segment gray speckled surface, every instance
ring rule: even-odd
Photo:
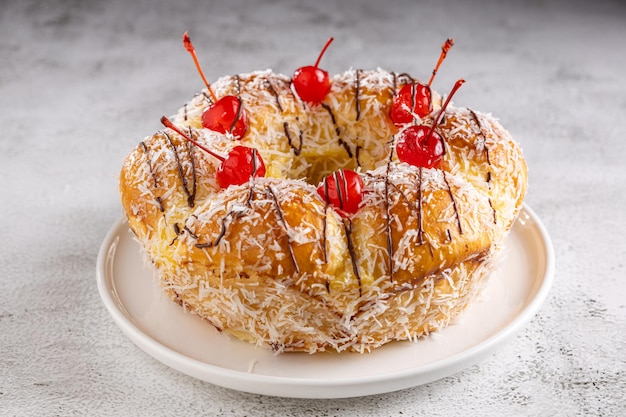
[[[626,416],[626,315],[624,297],[626,290],[626,166],[626,97],[626,4],[616,1],[572,2],[530,1],[518,6],[498,2],[380,1],[334,5],[330,2],[244,1],[89,1],[3,1],[0,10],[0,179],[0,416],[96,415],[343,416],[384,415],[502,415]],[[337,38],[323,63],[333,73],[352,67],[380,67],[427,76],[443,39],[452,35],[458,42],[434,84],[444,92],[459,76],[469,80],[454,100],[496,114],[522,145],[530,167],[530,191],[526,201],[542,218],[552,237],[557,259],[554,287],[538,315],[515,338],[479,364],[437,382],[389,394],[342,400],[298,400],[250,395],[207,384],[167,368],[133,345],[119,330],[101,303],[95,283],[96,254],[107,231],[122,214],[117,195],[117,174],[123,157],[141,138],[159,128],[159,116],[172,113],[201,87],[179,39],[185,29],[192,33],[209,77],[267,68],[287,73],[314,60],[320,44],[331,34]]]

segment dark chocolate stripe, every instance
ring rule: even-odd
[[[460,214],[459,214],[457,206],[456,201],[452,192],[451,188],[447,179],[446,173],[444,171],[444,181],[446,184],[448,191],[450,197],[452,202],[456,217],[459,231],[459,234],[463,235],[463,231],[460,218]]]
[[[188,189],[188,185],[186,177],[184,174],[182,165],[179,156],[177,149],[167,132],[163,131],[162,133],[164,134],[170,146],[173,151],[177,165],[178,171],[180,176],[184,191],[187,196],[187,202],[189,207],[193,207],[193,201],[196,195],[192,195],[190,190]],[[193,162],[193,158],[190,154],[192,160]],[[195,175],[195,168],[194,170],[194,177]],[[195,179],[194,182],[195,185]]]
[[[495,209],[492,203],[492,202],[491,198],[488,198],[488,201],[493,213],[493,220],[494,224],[497,224],[497,214]]]
[[[155,189],[156,188],[158,188],[158,185],[156,173],[154,172],[153,167],[152,161],[150,156],[149,151],[146,145],[142,140],[140,144],[145,155],[146,155],[148,167],[151,175],[153,179]]]
[[[284,110],[280,101],[280,98],[276,90],[267,76],[264,80],[264,84],[270,92],[275,99],[275,100],[281,114]]]
[[[396,136],[394,135],[392,135],[391,140],[388,142],[387,142],[390,146],[389,150],[388,163],[392,161],[393,159],[394,152],[395,146]]]
[[[205,248],[214,247],[218,246],[221,241],[225,236],[227,232],[228,228],[227,220],[237,219],[245,215],[240,211],[231,210],[221,219],[220,226],[220,231],[214,241],[210,242],[202,243],[198,243],[194,245],[200,249]],[[185,225],[185,229],[191,234],[190,229]],[[198,237],[192,234],[193,239]]]
[[[353,158],[353,155],[351,150],[349,144],[344,141],[342,140],[344,139],[339,138],[338,143],[340,145],[345,149],[347,153],[349,158]]]
[[[473,110],[468,108],[473,120],[474,120],[478,127],[481,135],[483,137],[484,143],[483,147],[487,161],[487,163],[491,168],[490,154],[487,145],[486,141],[487,137],[484,131],[482,123],[479,118],[477,114]],[[495,209],[492,204],[491,198],[488,199],[489,203],[493,213],[494,224],[498,223],[497,222],[497,214]],[[486,177],[486,181],[491,189],[492,172],[489,170]]]
[[[289,146],[293,150],[295,155],[298,156],[300,155],[302,150],[303,144],[303,136],[302,131],[299,130],[299,144],[297,147],[294,145],[289,126],[288,122],[284,121],[283,126],[284,132],[287,138]]]
[[[293,251],[292,242],[291,238],[289,235],[289,227],[285,219],[284,214],[277,197],[274,191],[271,186],[267,186],[266,189],[269,193],[274,203],[278,217],[286,233],[288,244],[288,250],[292,261],[297,273],[300,273],[300,269],[297,260]]]
[[[211,104],[213,104],[213,100],[212,97],[205,92],[203,90],[202,94],[205,99]]]
[[[468,110],[479,129],[480,133],[484,140],[484,152],[485,152],[488,165],[491,165],[490,158],[489,149],[487,148],[486,141],[487,137],[485,133],[481,122],[478,116],[473,110],[468,108]],[[489,172],[490,176],[491,172]]]
[[[349,158],[353,158],[353,154],[348,143],[345,142],[341,137],[340,130],[338,126],[337,125],[335,116],[331,108],[331,107],[324,103],[321,103],[321,106],[327,111],[331,118],[332,123],[335,127],[335,131],[338,138],[338,144],[343,147],[346,151],[347,153]]]
[[[156,200],[159,206],[160,211],[163,213],[165,211],[162,199],[159,195],[158,197],[157,195]]]
[[[198,239],[198,236],[193,232],[191,230],[186,224],[184,227],[184,230],[194,239]]]
[[[402,73],[398,75],[397,76],[397,80],[403,85],[411,84],[415,84],[416,80],[411,76],[407,73]]]
[[[237,113],[230,126],[229,131],[232,135],[232,133],[237,123],[240,119],[242,115],[243,111],[243,104],[240,97],[236,97],[239,105],[238,104]]]
[[[254,190],[255,192],[254,183],[251,181],[250,180],[249,187],[249,191],[246,199],[245,204],[248,208],[250,208],[253,200],[254,200]]]
[[[389,172],[391,163],[388,163],[385,177],[384,182],[385,209],[385,216],[386,214],[385,222],[387,242],[387,246],[389,259],[388,263],[390,278],[391,281],[393,281],[394,264],[393,261],[394,256],[393,243],[391,224],[390,204],[389,197]]]
[[[363,70],[357,69],[355,72],[355,95],[356,117],[356,121],[360,120],[361,111],[360,96],[360,89],[361,71]]]
[[[327,203],[324,209],[323,226],[322,243],[323,261],[326,265],[328,261],[327,246],[327,222],[328,210],[329,206]],[[324,192],[327,197],[327,186],[325,181],[324,183]],[[328,288],[328,280],[327,282],[327,290]],[[326,196],[326,200],[328,200],[327,198]]]
[[[354,273],[357,279],[359,288],[359,295],[362,296],[362,289],[361,278],[359,269],[357,256],[352,238],[352,224],[350,219],[343,219],[342,221],[346,235],[348,249],[352,264]]]
[[[347,198],[347,194],[346,192],[346,197],[344,198],[344,192],[345,176],[343,179],[343,184],[340,183],[341,179],[339,173],[343,173],[343,170],[338,170],[333,174],[335,181],[335,188],[337,192],[338,202],[339,200],[339,206],[340,210],[343,210],[344,203],[344,199]]]
[[[415,211],[415,207],[406,194],[402,189],[400,189],[398,185],[392,183],[388,183],[394,190],[400,194],[400,196],[404,199],[408,206],[409,206],[410,210]]]
[[[191,194],[188,198],[188,203],[190,207],[194,207],[195,203],[195,199],[197,191],[197,178],[196,167],[193,149],[194,145],[190,142],[186,141],[192,172],[192,177],[193,181]],[[192,131],[191,127],[188,127],[188,136],[193,137]]]

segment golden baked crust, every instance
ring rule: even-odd
[[[279,351],[353,350],[363,352],[393,340],[413,339],[443,327],[466,306],[491,271],[494,257],[517,215],[526,190],[527,172],[520,148],[493,117],[470,110],[448,107],[437,129],[446,144],[443,159],[433,168],[418,168],[399,161],[393,151],[397,129],[388,117],[395,92],[411,79],[384,71],[352,71],[333,77],[331,91],[321,105],[304,104],[291,90],[289,77],[267,71],[222,78],[212,85],[216,95],[237,94],[250,115],[248,130],[240,142],[201,127],[200,117],[211,101],[205,91],[180,108],[174,122],[202,145],[225,154],[237,144],[258,148],[266,164],[267,176],[221,190],[214,177],[219,162],[168,128],[144,139],[126,158],[120,177],[121,200],[130,226],[152,260],[160,282],[169,296],[220,329],[240,338]],[[322,178],[340,168],[360,170],[364,183],[364,198],[357,213],[343,218],[318,195],[315,186]],[[433,92],[435,110],[441,107],[441,97]],[[432,125],[436,111],[420,122]]]

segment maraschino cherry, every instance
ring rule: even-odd
[[[363,189],[364,185],[363,180],[357,172],[350,170],[341,169],[326,177],[317,189],[318,193],[326,203],[333,205],[342,216],[346,217],[350,214],[356,213],[363,198]]]
[[[221,163],[217,170],[216,177],[221,188],[226,188],[231,185],[240,185],[248,182],[250,178],[263,177],[266,171],[264,163],[261,157],[256,149],[243,146],[236,146],[230,151],[226,157],[207,148],[199,143],[183,132],[170,121],[167,117],[163,116],[160,121],[164,126],[173,130],[184,138],[212,156],[221,161]]]
[[[248,122],[248,116],[239,98],[232,95],[227,95],[218,100],[206,78],[202,70],[196,55],[195,49],[187,32],[183,34],[183,44],[185,48],[191,55],[198,71],[202,79],[205,84],[213,102],[206,111],[202,114],[202,123],[203,127],[223,134],[230,133],[234,138],[238,140],[242,138],[247,130]]]
[[[400,126],[412,122],[416,113],[421,119],[432,111],[432,104],[431,91],[430,87],[441,64],[454,44],[454,39],[448,38],[441,47],[442,51],[428,83],[429,84],[413,83],[405,85],[398,93],[393,101],[390,116],[393,122],[396,126]]]
[[[455,84],[442,107],[433,122],[432,126],[420,125],[409,126],[399,134],[396,150],[399,160],[418,167],[431,168],[437,164],[444,154],[444,146],[442,137],[435,130],[436,126],[438,125],[441,117],[452,97],[465,81],[461,78]]]
[[[310,103],[317,104],[321,103],[330,90],[331,85],[328,73],[318,67],[320,61],[326,50],[334,38],[330,37],[324,46],[317,60],[313,66],[305,66],[298,69],[294,72],[293,79],[293,85],[299,97],[303,100]]]

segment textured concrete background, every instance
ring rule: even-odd
[[[0,264],[0,416],[90,415],[349,416],[379,415],[520,416],[626,415],[626,315],[624,297],[626,290],[626,165],[626,75],[626,5],[617,1],[572,2],[528,1],[518,5],[498,2],[384,1],[334,3],[327,1],[293,3],[281,0],[244,1],[8,1],[0,1]],[[287,73],[314,60],[322,43],[331,35],[337,38],[322,62],[327,71],[381,67],[427,78],[445,37],[457,40],[433,87],[445,92],[461,76],[468,81],[455,98],[456,103],[496,114],[522,145],[530,167],[530,190],[527,201],[543,220],[553,238],[557,259],[555,287],[537,316],[519,335],[486,360],[449,378],[401,392],[355,399],[321,401],[272,398],[237,392],[204,383],[165,367],[134,346],[116,326],[99,299],[95,278],[95,257],[106,232],[121,215],[116,182],[122,158],[142,138],[159,128],[159,116],[172,113],[202,87],[179,38],[186,29],[191,33],[209,77],[268,68]]]

